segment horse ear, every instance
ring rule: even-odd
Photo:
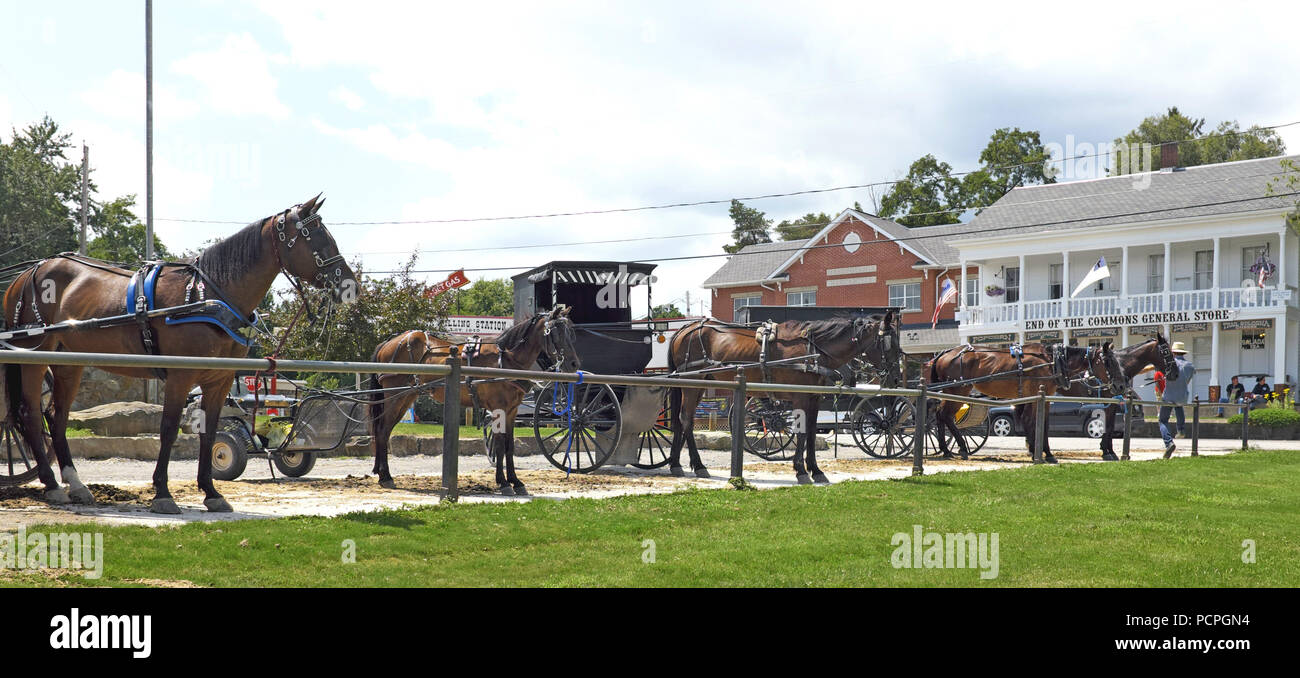
[[[1113,343],[1109,341],[1105,341],[1107,342],[1103,342],[1103,353],[1111,353],[1113,350]]]
[[[313,215],[319,206],[318,203],[323,193],[312,198],[308,201],[302,204],[299,208],[299,216],[304,218]]]

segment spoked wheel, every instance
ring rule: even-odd
[[[573,386],[571,403],[568,383],[545,384],[537,397],[533,422],[534,434],[544,454],[555,467],[568,472],[588,473],[602,466],[614,452],[622,432],[622,416],[620,403],[613,389],[605,384],[577,384]],[[542,429],[557,429],[548,433]]]
[[[991,422],[986,419],[983,422],[965,427],[958,427],[967,444],[968,454],[976,454],[986,443],[991,431]]]
[[[495,435],[491,412],[485,409],[481,421],[480,428],[485,447],[487,459],[491,467],[495,467],[496,463],[496,455],[493,446],[493,440]]]
[[[634,467],[642,469],[651,469],[663,467],[668,463],[671,450],[672,437],[669,402],[670,389],[665,389],[661,409],[651,429],[641,434],[638,448],[637,461],[632,463]]]
[[[792,406],[785,402],[763,397],[753,397],[746,402],[745,435],[744,444],[745,450],[764,459],[772,461],[786,461],[792,459],[795,451],[795,434],[791,426]]]
[[[7,400],[0,398],[0,403],[4,408],[0,414],[6,417],[0,420],[0,486],[19,486],[29,482],[38,476],[38,469],[34,454],[15,423],[8,418],[9,409]],[[53,378],[52,372],[47,369],[42,383],[41,406],[44,415],[43,420],[48,422],[52,398]],[[47,455],[53,455],[52,442],[47,423],[43,433],[44,444]]]
[[[882,459],[895,458],[911,453],[915,432],[915,414],[913,404],[905,398],[889,396],[879,396],[862,399],[855,408],[851,418],[851,433],[856,444],[869,456]]]

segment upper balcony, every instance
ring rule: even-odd
[[[1137,324],[1153,324],[1233,319],[1240,312],[1266,314],[1297,306],[1298,299],[1293,286],[1280,290],[1272,287],[1189,290],[1133,295],[1127,297],[1110,296],[1014,302],[966,307],[962,326],[981,326],[1019,324],[1024,321],[1037,325],[1034,321],[1048,321],[1072,318],[1096,318],[1106,325]]]

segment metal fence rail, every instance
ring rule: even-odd
[[[940,400],[997,407],[1036,404],[1034,463],[1041,463],[1049,402],[1091,403],[1124,406],[1122,459],[1128,460],[1134,405],[1158,407],[1177,406],[1166,402],[1125,399],[1047,395],[1040,384],[1039,394],[1006,401],[936,392],[923,383],[919,389],[889,388],[872,385],[844,386],[815,386],[745,381],[743,369],[738,369],[735,380],[651,376],[602,375],[462,366],[457,360],[448,365],[271,359],[265,358],[233,358],[0,350],[0,363],[27,365],[75,365],[104,367],[206,370],[409,374],[448,378],[448,382],[459,383],[467,376],[482,379],[499,378],[568,383],[589,383],[629,386],[653,386],[731,390],[734,403],[743,403],[750,393],[804,393],[869,397],[888,396],[915,399],[916,433],[913,445],[913,475],[923,475],[924,433],[928,426],[927,400]],[[458,495],[459,421],[459,389],[449,388],[444,401],[443,497],[454,502]],[[1203,403],[1198,399],[1185,405],[1193,407],[1192,455],[1198,455],[1199,407],[1234,408],[1243,411],[1242,449],[1249,447],[1249,403]],[[731,477],[743,478],[743,435],[732,435]],[[743,408],[733,406],[733,431],[744,429]]]

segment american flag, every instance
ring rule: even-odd
[[[934,313],[932,319],[932,329],[936,328],[942,306],[955,300],[957,293],[957,289],[950,278],[945,278],[942,284],[940,294],[935,306]]]

